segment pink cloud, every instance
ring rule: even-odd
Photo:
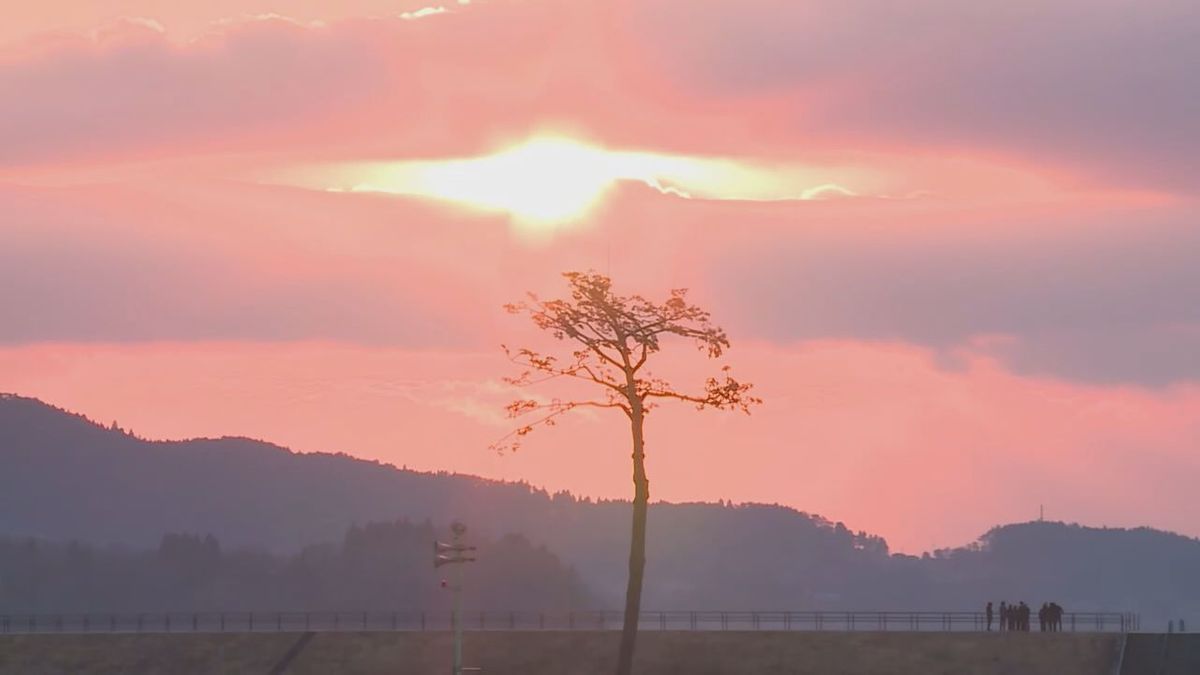
[[[1029,4],[924,0],[899,5],[885,0],[853,0],[835,4],[781,0],[752,0],[733,5],[716,0],[632,2],[629,23],[680,89],[696,97],[754,104],[767,96],[786,114],[787,124],[771,130],[778,137],[874,147],[899,147],[914,151],[987,153],[1026,162],[1050,162],[1108,184],[1150,186],[1194,193],[1199,179],[1200,95],[1190,83],[1192,63],[1200,59],[1200,48],[1194,38],[1200,19],[1192,7],[1169,0],[1153,0],[1132,5],[1118,0],[1058,0]]]
[[[1090,381],[1164,383],[1196,380],[1200,372],[1191,344],[1200,325],[1195,230],[1190,224],[1191,203],[1153,205],[1105,196],[1059,200],[1047,205],[1008,204],[1003,210],[954,202],[713,202],[675,198],[638,185],[623,185],[583,223],[562,228],[545,241],[529,243],[501,217],[413,199],[245,185],[184,176],[104,186],[0,189],[0,206],[14,218],[0,233],[1,308],[12,318],[0,330],[0,342],[204,340],[336,340],[349,343],[476,346],[501,342],[496,308],[531,289],[554,293],[563,269],[608,270],[630,289],[694,287],[741,336],[782,342],[827,339],[900,340],[933,348],[946,355],[986,334],[1012,338],[990,352],[1023,372],[1057,374]]]
[[[424,204],[384,205],[363,198],[347,211],[344,197],[300,191],[189,184],[185,186],[108,186],[88,188],[0,190],[0,206],[11,219],[0,233],[0,311],[10,318],[0,330],[0,343],[51,341],[258,340],[336,339],[351,342],[448,346],[475,343],[471,311],[478,302],[478,284],[461,277],[452,262],[462,256],[453,221]],[[507,236],[505,226],[484,221],[465,227],[479,244]],[[355,218],[353,232],[345,229],[346,218]]]
[[[472,153],[548,125],[568,126],[616,145],[826,161],[845,152],[955,153],[1032,166],[1045,162],[1062,175],[1101,179],[1108,184],[1190,192],[1195,183],[1196,100],[1187,67],[1198,56],[1187,36],[1197,19],[1176,3],[1084,3],[1060,0],[1023,12],[1002,3],[971,4],[926,0],[901,10],[867,0],[830,7],[777,0],[754,0],[731,12],[727,3],[656,0],[651,2],[479,3],[412,22],[398,18],[344,19],[318,25],[275,19],[230,22],[194,41],[182,42],[143,24],[30,52],[14,49],[0,63],[0,160],[9,165],[51,161],[267,150],[312,156],[413,156]]]
[[[28,55],[10,54],[0,65],[0,144],[5,148],[0,160],[8,164],[54,161],[111,159],[248,149],[287,142],[298,129],[334,114],[366,105],[377,93],[393,87],[391,76],[381,64],[386,36],[365,23],[363,31],[348,27],[338,30],[301,25],[282,19],[270,18],[229,25],[224,31],[184,44],[174,44],[166,34],[140,23],[128,23],[92,38],[61,42]]]

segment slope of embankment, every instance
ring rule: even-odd
[[[1118,656],[1120,635],[1063,634],[730,632],[650,632],[640,635],[636,671],[640,675],[728,675],[754,673],[780,675],[1110,675]],[[149,635],[49,635],[0,637],[0,673],[85,674],[137,673],[171,675],[286,672],[297,675],[400,673],[419,675],[450,671],[451,637],[446,633],[395,633],[317,633],[304,640],[304,633]],[[598,675],[613,672],[618,632],[532,632],[476,632],[467,635],[464,664],[481,668],[484,675]]]

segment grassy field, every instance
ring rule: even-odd
[[[1120,639],[1113,635],[1055,634],[820,633],[753,632],[650,632],[640,636],[636,672],[646,675],[790,674],[794,675],[1109,675]],[[75,635],[0,636],[0,674],[148,673],[172,675],[232,673],[267,675],[303,634]],[[606,675],[613,670],[617,632],[486,632],[466,635],[465,665],[482,667],[484,675]],[[285,672],[299,675],[449,673],[451,640],[447,633],[316,633]]]

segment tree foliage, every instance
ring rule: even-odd
[[[658,304],[640,295],[621,296],[613,291],[611,278],[594,272],[568,272],[563,274],[570,288],[570,299],[543,300],[531,292],[526,300],[504,306],[510,314],[527,315],[537,327],[550,333],[556,340],[574,344],[568,356],[561,357],[526,348],[503,347],[509,358],[524,369],[518,376],[505,378],[507,384],[524,387],[559,378],[574,378],[600,387],[601,397],[575,399],[520,397],[506,407],[509,417],[524,421],[492,447],[501,451],[519,449],[522,439],[537,427],[553,425],[558,417],[579,407],[616,408],[632,418],[636,408],[647,414],[663,400],[672,399],[693,403],[698,408],[732,409],[747,412],[762,401],[749,393],[752,385],[735,379],[727,365],[692,391],[681,390],[646,369],[650,358],[662,349],[664,339],[673,336],[689,341],[708,358],[719,359],[730,346],[725,331],[711,322],[710,313],[687,301],[687,289],[673,289],[666,300]]]

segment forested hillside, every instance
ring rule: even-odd
[[[5,611],[86,612],[304,610],[423,610],[449,607],[450,595],[439,582],[451,572],[432,568],[432,540],[439,535],[429,523],[415,524],[402,521],[351,527],[339,543],[309,546],[291,556],[242,550],[226,551],[213,535],[167,534],[154,549],[133,550],[75,542],[61,543],[0,537],[0,607]],[[494,540],[477,541],[476,563],[469,563],[467,607],[521,610],[565,610],[595,605],[577,574],[554,555],[517,534]]]
[[[432,536],[458,517],[471,524],[471,538],[485,545],[477,571],[497,595],[478,598],[507,608],[523,604],[619,607],[627,559],[629,503],[586,499],[462,475],[419,473],[341,455],[296,453],[262,442],[237,438],[170,442],[148,441],[27,398],[8,396],[0,399],[0,532],[8,537],[0,563],[0,589],[11,579],[25,546],[45,547],[52,563],[37,562],[35,573],[73,580],[69,561],[92,556],[92,584],[107,567],[115,584],[152,584],[132,596],[204,607],[230,603],[316,606],[366,602],[421,604],[435,580],[428,559]],[[778,505],[652,504],[645,607],[649,609],[971,609],[991,600],[1058,601],[1070,610],[1141,611],[1150,623],[1183,617],[1200,626],[1200,540],[1149,529],[1109,529],[1040,522],[998,527],[971,544],[915,557],[890,554],[883,538],[849,530],[839,523]],[[199,565],[210,584],[193,596],[164,557],[164,532],[212,534],[220,549],[220,565]],[[69,596],[43,595],[38,604],[71,604]],[[525,595],[514,590],[539,579],[549,584]],[[98,604],[117,602],[112,596],[94,595]]]

